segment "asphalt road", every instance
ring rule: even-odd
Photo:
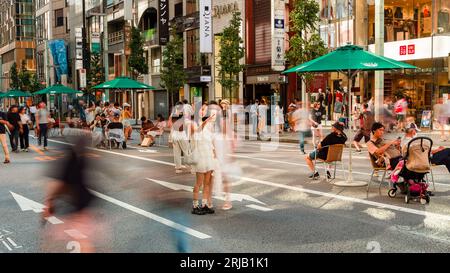
[[[65,215],[56,213],[56,219],[50,219],[42,224],[39,214],[50,179],[47,174],[54,171],[67,145],[65,138],[51,138],[49,151],[44,152],[37,149],[35,140],[31,139],[32,148],[29,153],[12,154],[12,164],[0,166],[0,252],[68,252],[77,251],[77,241],[87,239],[92,242],[96,252],[178,252],[182,248],[191,252],[231,252],[236,253],[259,252],[448,252],[450,245],[450,182],[447,171],[444,167],[434,168],[436,189],[430,204],[424,205],[417,202],[406,204],[402,196],[392,199],[387,196],[387,184],[378,191],[378,183],[373,183],[367,197],[366,188],[346,188],[333,186],[322,178],[314,181],[307,178],[310,173],[296,144],[281,143],[276,146],[264,142],[242,141],[238,150],[233,156],[242,168],[242,178],[233,182],[232,191],[234,195],[233,209],[228,211],[219,210],[224,201],[215,198],[216,214],[199,216],[190,214],[192,194],[189,190],[194,184],[194,175],[189,173],[175,174],[171,149],[166,147],[141,148],[135,145],[126,150],[90,150],[88,155],[92,162],[89,177],[91,190],[97,197],[91,212],[95,219],[95,228],[85,232],[73,222],[65,221]],[[371,170],[367,155],[363,153],[353,156],[354,179],[368,181]],[[344,168],[348,168],[348,149],[344,157]],[[337,178],[341,180],[347,171],[337,171]]]

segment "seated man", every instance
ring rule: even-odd
[[[119,121],[120,115],[119,113],[114,113],[114,117],[112,122],[110,122],[107,126],[106,132],[108,133],[112,130],[115,129],[119,129],[123,131],[124,127],[122,123]],[[123,139],[121,139],[123,144],[123,148],[126,148],[126,139],[124,138],[124,134],[122,134]],[[119,143],[117,143],[117,148],[119,148]]]
[[[314,161],[316,157],[323,160],[326,160],[328,152],[328,146],[336,144],[343,144],[347,141],[347,137],[344,132],[344,123],[337,122],[332,125],[332,132],[328,135],[318,144],[317,149],[312,152],[308,155],[307,155],[305,159],[307,163],[309,168],[313,173],[308,178],[315,178],[319,177],[319,173],[317,171],[314,173],[315,168],[314,165]],[[327,176],[330,180],[331,175],[329,171],[327,171]]]
[[[390,141],[385,141],[383,138],[385,131],[385,126],[378,122],[375,122],[371,128],[372,136],[370,140],[367,144],[368,151],[370,155],[375,162],[379,167],[387,167],[387,169],[394,169],[402,158],[400,149],[400,145],[401,141],[400,138]]]
[[[146,119],[148,118],[145,117],[141,117],[141,123],[142,129],[141,127],[140,132],[141,144],[147,134],[154,126],[152,122],[152,121]]]
[[[450,149],[442,146],[439,147],[431,151],[431,163],[435,165],[445,165],[449,173],[450,173]],[[407,149],[407,145],[411,140],[417,136],[417,132],[420,131],[415,123],[412,123],[406,126],[406,133],[405,135],[404,140],[402,147],[402,151]]]
[[[156,123],[154,125],[147,134],[151,139],[152,143],[154,142],[154,138],[157,136],[161,136],[163,134],[164,130],[164,129],[167,125],[166,122],[161,114],[158,114]]]

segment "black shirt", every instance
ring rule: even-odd
[[[5,134],[6,132],[5,126],[4,124],[0,124],[0,134]],[[7,116],[6,113],[2,112],[0,112],[0,120],[7,120]]]
[[[317,109],[312,109],[311,115],[312,113],[312,118],[316,123],[321,124],[323,113],[321,109],[315,110]]]
[[[15,113],[9,112],[7,115],[7,120],[14,126],[14,130],[19,129],[19,123],[21,120],[19,113]]]
[[[108,124],[107,128],[110,129],[122,129],[124,128],[122,123],[118,122],[112,122]]]
[[[328,149],[329,148],[324,146],[328,146],[336,144],[345,144],[346,140],[347,142],[347,137],[343,132],[341,135],[335,134],[337,133],[332,132],[323,139],[320,146],[325,148],[320,149],[318,153],[317,157],[324,160],[327,158]]]

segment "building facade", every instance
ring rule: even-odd
[[[9,0],[1,0],[0,3],[0,90],[7,90],[10,86],[10,69],[14,62],[19,70],[23,62],[29,71],[35,72],[36,68],[35,55],[35,41],[34,43],[35,32],[34,0],[17,0],[13,1]]]
[[[348,43],[359,45],[372,52],[417,66],[418,69],[411,71],[389,71],[377,73],[371,72],[359,73],[353,85],[353,90],[354,97],[360,97],[362,101],[375,97],[381,105],[384,98],[394,98],[398,95],[403,94],[410,98],[410,115],[418,117],[423,109],[431,109],[438,97],[446,97],[450,90],[449,62],[450,46],[450,23],[449,18],[450,2],[443,0],[379,0],[357,1],[334,0],[319,0],[321,21],[319,28],[321,37],[330,50]],[[333,90],[342,85],[346,86],[346,77],[337,73],[328,73],[325,86]],[[379,11],[380,20],[374,15]]]

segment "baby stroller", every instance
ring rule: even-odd
[[[404,163],[399,175],[404,180],[393,184],[393,188],[389,190],[388,195],[392,198],[396,197],[397,192],[399,189],[401,193],[405,195],[405,202],[408,203],[412,200],[420,201],[422,205],[430,202],[430,196],[428,190],[428,184],[425,179],[426,175],[430,172],[430,161],[431,149],[433,142],[429,137],[418,137],[413,139],[407,144],[406,148],[403,152],[404,156]]]

